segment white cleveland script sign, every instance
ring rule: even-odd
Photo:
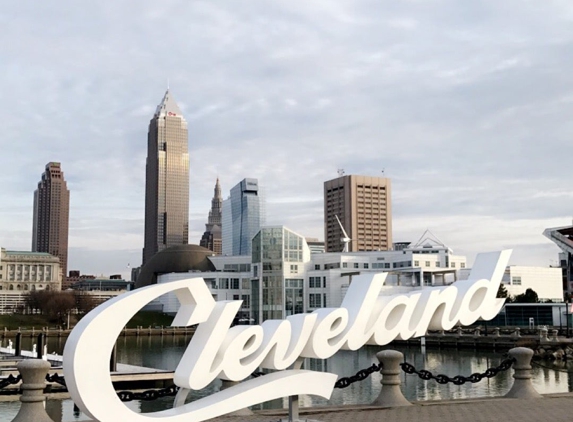
[[[262,402],[291,395],[310,394],[330,398],[337,375],[292,368],[297,359],[308,357],[326,359],[341,349],[356,350],[366,344],[383,345],[395,339],[405,339],[425,335],[428,329],[450,329],[458,324],[470,325],[480,318],[488,320],[496,316],[504,304],[504,299],[495,299],[511,250],[478,255],[468,280],[457,282],[449,286],[429,287],[406,294],[378,296],[386,277],[384,273],[362,275],[354,278],[340,308],[319,309],[311,313],[294,315],[284,320],[267,320],[259,326],[230,326],[241,305],[241,301],[215,302],[201,277],[150,286],[126,293],[104,303],[85,316],[74,329],[67,340],[64,353],[64,372],[68,388],[73,400],[84,412],[99,422],[141,422],[146,421],[177,422],[202,421]],[[109,360],[113,346],[122,329],[135,313],[152,300],[168,292],[175,292],[181,305],[172,326],[199,325],[175,372],[174,381],[182,390],[203,388],[216,378],[237,381],[245,379],[259,367],[278,370],[270,374],[249,380],[215,394],[169,410],[147,414],[137,414],[124,405],[116,395],[109,376]]]

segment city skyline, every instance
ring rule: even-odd
[[[548,0],[541,9],[533,3],[480,1],[474,2],[434,1],[412,4],[358,0],[351,2],[253,2],[248,4],[165,1],[161,4],[143,1],[136,6],[106,2],[82,6],[65,0],[56,4],[8,4],[2,11],[4,35],[11,41],[0,46],[3,101],[2,169],[3,202],[0,206],[0,245],[14,251],[30,249],[32,210],[31,192],[37,183],[37,170],[53,159],[62,163],[72,193],[69,241],[69,268],[92,274],[130,274],[127,265],[139,266],[143,241],[146,144],[146,126],[169,80],[190,130],[190,243],[198,244],[210,206],[213,182],[219,175],[224,192],[244,177],[255,177],[268,188],[268,225],[281,224],[305,236],[323,238],[322,184],[344,169],[346,173],[389,177],[392,181],[393,241],[416,241],[427,228],[471,263],[476,252],[515,247],[512,264],[548,265],[557,261],[558,248],[541,235],[545,228],[569,225],[572,216],[569,157],[573,132],[569,123],[573,110],[572,5]]]

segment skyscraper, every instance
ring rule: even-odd
[[[327,252],[339,252],[343,250],[344,244],[341,240],[344,236],[336,217],[337,215],[350,239],[348,251],[363,251],[388,250],[392,248],[391,186],[390,178],[385,178],[351,175],[347,175],[324,182],[324,200],[325,242]]]
[[[64,280],[67,273],[68,243],[69,215],[69,192],[60,163],[56,162],[50,162],[46,166],[34,195],[32,252],[45,252],[58,257],[60,261],[60,269],[62,273],[62,280]]]
[[[221,234],[222,230],[221,226],[222,206],[222,198],[221,189],[218,178],[217,178],[214,190],[214,196],[212,200],[212,205],[208,217],[208,222],[206,225],[206,230],[203,235],[200,242],[200,246],[204,247],[211,250],[217,255],[221,255],[222,251],[222,239]]]
[[[254,237],[265,223],[266,219],[264,194],[262,189],[259,185],[257,179],[251,178],[245,178],[231,189],[229,198],[223,201],[222,222],[222,249],[223,255],[250,255],[252,247],[251,242]]]
[[[143,265],[156,253],[170,246],[188,243],[189,185],[189,170],[188,137],[187,123],[168,89],[150,122],[148,132],[148,150],[146,168],[145,229],[143,256]]]

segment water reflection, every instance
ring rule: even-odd
[[[401,374],[403,393],[409,401],[444,400],[465,398],[501,396],[507,392],[512,384],[512,369],[475,384],[468,383],[460,386],[451,384],[441,385],[432,380],[424,381],[413,375]],[[418,369],[426,369],[435,374],[443,373],[451,377],[458,375],[468,376],[476,372],[484,372],[487,368],[497,366],[504,359],[501,353],[465,350],[430,350],[422,354],[420,348],[401,348],[406,360]],[[118,362],[169,370],[174,370],[190,340],[190,336],[142,336],[138,337],[119,337],[117,344]],[[317,371],[327,371],[342,376],[348,376],[377,362],[375,354],[382,349],[378,347],[366,347],[356,352],[341,351],[328,360],[305,359],[304,368]],[[299,399],[302,406],[334,405],[368,403],[374,400],[380,392],[380,373],[374,373],[368,379],[354,384],[344,389],[335,389],[329,401],[314,396],[303,396]],[[544,368],[535,366],[533,372],[533,383],[539,393],[552,393],[573,391],[573,374],[565,372],[573,370],[573,364],[560,362],[554,365],[550,363]],[[74,415],[72,400],[50,400],[47,405],[47,409],[54,422],[66,422],[86,419],[85,415]],[[167,397],[149,402],[132,402],[127,404],[132,410],[145,413],[166,409],[172,407],[173,397]],[[10,422],[19,409],[19,402],[0,402],[0,422]],[[219,390],[221,382],[215,381],[206,388],[190,394],[190,400],[195,400]],[[48,342],[48,351],[62,354],[65,338],[49,337]],[[288,407],[288,402],[286,398],[265,403],[255,408],[271,408]],[[30,350],[35,339],[23,338],[23,348]]]

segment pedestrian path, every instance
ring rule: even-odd
[[[331,422],[483,422],[499,421],[504,422],[534,422],[545,421],[552,422],[571,421],[573,417],[573,393],[547,395],[539,399],[517,399],[495,398],[445,401],[434,401],[418,402],[410,406],[394,408],[386,408],[362,406],[350,406],[323,408],[301,409],[300,420]],[[273,422],[288,418],[285,412],[271,411],[261,411],[252,416],[225,416],[213,420],[219,422]]]

